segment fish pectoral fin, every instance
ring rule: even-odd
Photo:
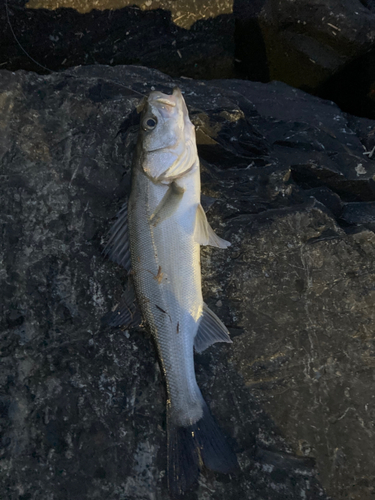
[[[126,201],[120,211],[118,212],[116,220],[109,232],[109,238],[104,248],[103,253],[109,257],[114,262],[124,267],[129,274],[131,267],[130,244],[128,224],[128,203]]]
[[[216,234],[209,224],[205,213],[203,208],[200,203],[197,208],[196,217],[195,227],[194,238],[196,242],[202,245],[209,245],[220,248],[227,248],[231,243],[223,239],[216,235]]]
[[[169,187],[165,194],[153,213],[150,218],[150,223],[155,226],[166,219],[170,217],[174,214],[178,207],[185,191],[185,189],[179,186],[176,182],[172,182]]]
[[[141,314],[137,303],[133,284],[131,278],[129,278],[126,285],[125,290],[121,298],[119,303],[115,308],[115,309],[105,314],[101,319],[102,323],[113,327],[117,327],[121,326],[127,328],[137,327],[141,324],[142,320]]]
[[[200,353],[202,352],[211,345],[217,342],[221,342],[232,343],[227,329],[220,319],[218,318],[214,312],[210,310],[206,304],[203,304],[203,312],[197,333],[194,339],[194,347],[196,352]]]

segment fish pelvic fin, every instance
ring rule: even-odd
[[[176,426],[171,416],[170,408],[167,408],[168,442],[168,464],[167,469],[168,487],[172,497],[179,498],[196,483],[200,472],[204,466],[214,471],[222,473],[238,473],[239,467],[236,455],[227,442],[223,433],[213,418],[207,405],[203,401],[203,416],[195,423],[186,427]]]
[[[201,245],[208,245],[220,248],[226,248],[230,246],[230,242],[223,239],[216,235],[216,234],[209,224],[205,213],[203,208],[200,203],[197,208],[195,226],[194,237],[195,241]]]

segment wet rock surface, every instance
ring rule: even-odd
[[[0,41],[0,68],[12,70],[23,69],[44,73],[50,70],[55,71],[78,65],[108,64],[114,66],[124,64],[136,64],[158,69],[173,76],[185,76],[195,78],[228,78],[234,76],[234,18],[227,12],[232,9],[228,0],[207,2],[204,7],[194,8],[194,18],[186,14],[191,2],[176,2],[166,1],[139,3],[143,8],[126,1],[98,2],[36,2],[30,4],[23,0],[15,0],[4,5],[0,12],[0,22],[3,27],[3,34]],[[75,5],[78,11],[72,8],[56,8]]]
[[[190,0],[6,0],[0,11],[0,23],[3,27],[0,43],[0,68],[12,70],[24,69],[44,73],[50,70],[57,71],[78,65],[107,64],[113,66],[125,64],[136,64],[158,69],[174,77],[182,76],[207,79],[239,77],[262,82],[277,80],[336,102],[344,111],[373,119],[375,115],[375,5],[372,0],[302,0],[296,3],[285,0],[209,0],[202,2]]]
[[[233,7],[233,0],[207,0],[203,3],[197,3],[193,0],[181,0],[177,2],[174,0],[27,0],[26,7],[30,9],[44,9],[53,10],[63,8],[72,8],[83,14],[96,10],[110,10],[119,9],[130,6],[134,6],[138,7],[142,10],[151,10],[162,9],[166,11],[170,11],[172,21],[178,26],[188,29],[197,21],[204,19],[213,18],[223,14],[231,14]]]
[[[202,248],[203,291],[205,300],[231,330],[233,345],[216,345],[196,357],[197,383],[237,454],[242,471],[232,477],[204,471],[197,488],[186,495],[187,499],[371,499],[375,488],[372,460],[374,453],[374,316],[375,270],[373,137],[375,122],[343,114],[332,102],[320,100],[280,83],[264,84],[236,80],[194,81],[186,79],[174,80],[156,71],[138,67],[110,67],[92,66],[46,76],[23,72],[0,72],[1,257],[0,318],[0,432],[0,492],[3,499],[169,499],[164,472],[166,463],[165,390],[152,340],[145,331],[123,331],[102,326],[100,318],[119,302],[125,284],[125,271],[102,257],[103,242],[111,221],[125,199],[129,169],[136,137],[136,106],[142,96],[154,88],[169,92],[177,83],[183,91],[196,129],[202,168],[202,194],[214,199],[206,215],[218,234],[233,242],[228,250]]]
[[[297,2],[291,2],[287,0],[257,0],[250,2],[243,0],[235,0],[234,5],[234,14],[236,18],[236,50],[237,70],[249,79],[261,81],[278,80],[316,95],[333,100],[346,111],[363,116],[375,117],[374,87],[375,83],[375,2],[364,0],[331,0],[324,2],[317,0],[304,0]]]

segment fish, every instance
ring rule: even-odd
[[[188,110],[181,90],[176,87],[171,95],[156,91],[151,92],[137,108],[141,112],[139,133],[131,170],[131,190],[129,198],[122,207],[110,231],[104,254],[128,271],[128,279],[124,294],[115,310],[107,314],[106,322],[112,326],[138,326],[142,320],[154,337],[167,388],[167,480],[170,493],[175,497],[182,495],[196,482],[203,465],[209,469],[223,473],[237,472],[238,464],[236,455],[213,418],[197,384],[194,365],[194,350],[200,353],[216,342],[232,343],[226,327],[213,311],[203,302],[201,278],[200,245],[209,245],[224,249],[231,244],[219,237],[210,226],[201,204],[200,166],[195,137],[195,128],[190,120]]]

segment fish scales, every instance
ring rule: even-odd
[[[122,208],[110,233],[110,238],[105,250],[112,260],[125,267],[130,275],[125,294],[114,312],[106,316],[110,325],[134,326],[142,315],[155,340],[167,386],[168,398],[167,407],[168,457],[167,475],[169,490],[173,496],[180,496],[195,483],[203,464],[212,470],[226,473],[235,471],[238,467],[237,458],[210,413],[196,381],[194,366],[194,350],[201,352],[215,342],[231,342],[228,331],[221,321],[204,303],[201,288],[200,245],[212,245],[224,249],[230,244],[217,236],[209,225],[200,202],[200,176],[194,129],[180,90],[176,87],[171,95],[153,91],[142,103],[141,126],[132,168],[132,184],[129,202]],[[135,295],[140,312],[136,310]]]
[[[195,378],[193,352],[194,337],[198,327],[198,321],[202,313],[203,301],[201,290],[200,259],[200,246],[194,239],[195,213],[200,191],[198,165],[187,177],[180,180],[180,184],[187,190],[195,186],[196,196],[183,199],[175,213],[156,227],[147,223],[169,187],[155,184],[141,173],[140,169],[135,169],[132,192],[129,202],[129,225],[134,278],[137,296],[143,305],[144,316],[157,342],[159,353],[167,383],[171,407],[176,423],[183,425],[191,425],[202,416],[201,397]],[[160,267],[162,275],[160,282],[156,279]],[[180,327],[177,335],[177,323]]]

